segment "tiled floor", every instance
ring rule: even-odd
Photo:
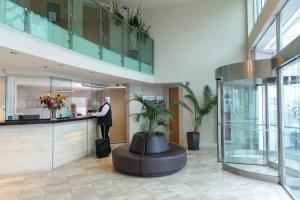
[[[282,187],[276,184],[249,179],[232,174],[221,169],[221,165],[216,162],[215,152],[210,150],[202,150],[194,152],[188,152],[188,162],[186,167],[178,173],[170,176],[158,178],[143,178],[133,177],[121,174],[114,170],[111,163],[111,158],[102,159],[100,160],[93,157],[85,158],[62,167],[52,172],[22,175],[13,177],[0,178],[0,200],[43,200],[47,199],[52,200],[91,200],[106,199],[121,200],[126,199],[131,200],[160,199],[188,199],[211,200],[290,200],[289,196],[285,192]]]

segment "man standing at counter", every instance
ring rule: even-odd
[[[99,101],[100,105],[99,111],[93,114],[98,117],[99,117],[99,121],[98,122],[100,126],[101,130],[102,138],[108,138],[109,140],[109,130],[112,125],[112,118],[111,107],[109,103],[108,103],[106,98],[104,97],[100,97]]]

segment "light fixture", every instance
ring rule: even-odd
[[[47,69],[49,67],[45,65],[44,67],[43,65],[44,69]]]
[[[9,53],[12,55],[16,55],[19,54],[15,51],[10,51]]]

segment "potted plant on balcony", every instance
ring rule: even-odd
[[[149,154],[165,152],[169,150],[169,146],[166,138],[164,133],[157,131],[158,127],[163,127],[167,129],[169,128],[168,120],[169,118],[174,119],[174,114],[166,108],[158,104],[156,104],[148,100],[141,95],[135,94],[130,101],[136,101],[142,104],[142,110],[140,113],[136,113],[132,115],[135,121],[138,125],[140,129],[140,132],[135,133],[132,139],[130,146],[129,151],[140,154],[147,155]]]
[[[113,17],[113,22],[118,26],[122,24],[122,21],[126,20],[125,19],[123,15],[122,14],[122,8],[120,6],[120,2],[117,0],[110,0],[110,13],[114,15],[116,17]]]
[[[185,84],[181,84],[186,93],[184,97],[185,101],[183,100],[177,100],[173,101],[173,104],[179,104],[184,108],[190,112],[191,117],[193,125],[193,130],[189,132],[187,132],[187,137],[188,149],[191,150],[198,150],[199,148],[200,135],[198,131],[201,125],[202,120],[204,116],[208,114],[216,104],[217,100],[215,95],[213,95],[212,91],[208,85],[205,85],[203,91],[204,101],[202,105],[201,107],[201,105],[197,98],[195,94],[190,87],[188,82]]]
[[[139,43],[136,41],[142,41],[143,43],[147,43],[146,42],[149,37],[149,32],[150,26],[146,25],[146,23],[142,20],[141,15],[141,10],[139,6],[134,12],[134,10],[130,10],[128,16],[128,24],[135,28],[136,28],[137,32],[135,37],[133,39],[131,36],[132,32],[133,34],[133,29],[130,28],[129,31],[130,34],[129,39],[130,42],[129,53],[131,57],[138,59],[138,53]]]

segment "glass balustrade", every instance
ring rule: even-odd
[[[139,32],[136,28],[129,25],[119,18],[112,14],[93,0],[58,0],[54,2],[50,1],[28,0],[0,0],[0,22],[22,31],[26,32],[34,36],[65,48],[67,48],[84,55],[133,70],[152,75],[154,72],[154,61],[153,54],[154,42],[149,36]]]

